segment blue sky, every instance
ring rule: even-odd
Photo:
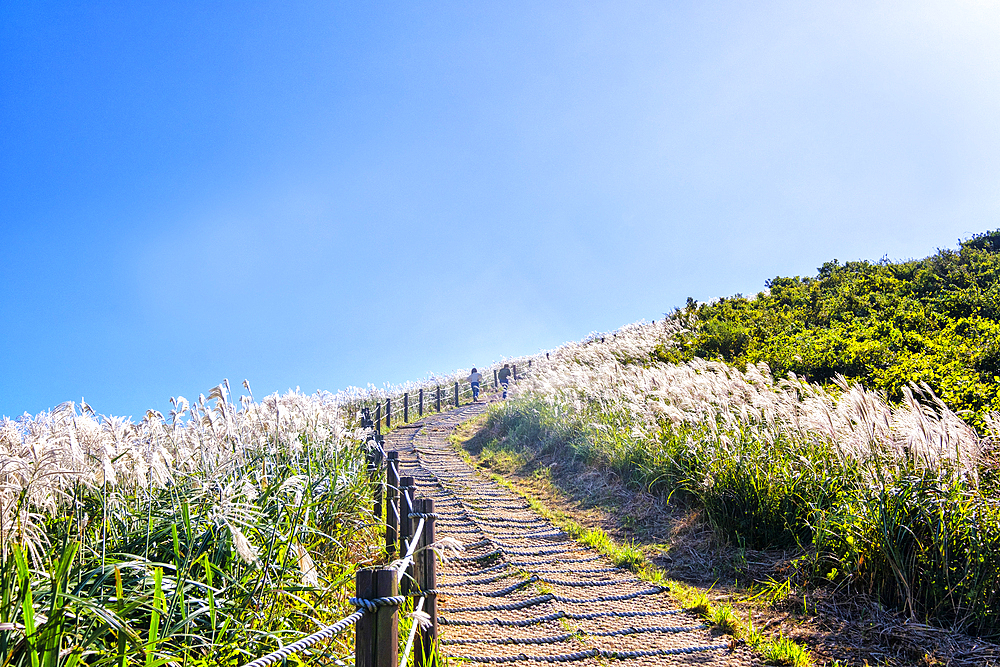
[[[62,2],[0,3],[0,414],[13,416],[84,398],[100,412],[141,417],[147,408],[166,409],[170,395],[198,396],[228,377],[235,387],[246,377],[257,395],[299,387],[306,391],[403,381],[549,347],[643,318],[654,319],[687,300],[758,291],[770,276],[811,274],[826,259],[919,258],[1000,223],[1000,8],[987,2],[537,2]]]

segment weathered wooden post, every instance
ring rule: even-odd
[[[498,370],[494,368],[493,372],[494,378],[494,389],[496,390],[498,387]]]
[[[422,387],[419,391],[419,401],[418,416],[422,417],[423,413],[424,397],[424,391]]]
[[[355,667],[375,667],[375,633],[376,621],[375,614],[366,613],[356,622],[355,633]],[[375,599],[375,569],[361,569],[356,572],[355,579],[355,597],[359,599]]]
[[[517,369],[516,364],[512,364],[512,369],[513,379],[516,383],[517,379]]]
[[[459,383],[455,381],[454,386],[454,405],[456,408],[459,407]]]
[[[415,491],[415,480],[413,476],[400,477],[400,488],[399,509],[400,513],[399,548],[400,558],[406,555],[408,543],[411,539],[412,528],[409,516],[414,510],[413,500]],[[410,591],[410,579],[407,575],[412,575],[412,565],[405,570],[400,589],[404,595]]]
[[[408,392],[405,392],[403,396],[403,424],[408,423],[409,420],[408,415]]]
[[[366,612],[356,624],[355,657],[355,667],[398,667],[398,607],[394,605],[378,606],[375,612]],[[372,599],[397,595],[397,584],[394,570],[387,568],[359,570],[356,574],[356,597],[360,599]]]
[[[386,516],[385,539],[387,553],[391,556],[396,553],[400,521],[399,510],[399,454],[395,451],[387,452],[386,483]]]
[[[441,390],[440,385],[436,385],[436,411],[439,413],[441,410]]]
[[[368,470],[373,486],[373,511],[376,522],[381,523],[382,517],[383,481],[379,470],[382,462],[383,451],[378,440],[376,440],[376,447],[370,452],[369,466]]]
[[[377,403],[376,408],[374,422],[374,426],[376,434],[380,434],[381,414],[381,403]]]
[[[376,613],[376,632],[375,667],[398,667],[398,606],[394,605],[379,607]],[[376,573],[376,597],[390,597],[398,595],[398,587],[395,569],[381,568]]]
[[[435,543],[435,520],[433,516],[434,510],[434,499],[423,499],[415,502],[416,511],[426,515],[423,528],[418,545],[420,551],[414,572],[414,578],[419,589],[424,593],[425,600],[423,609],[431,618],[431,627],[419,629],[414,650],[414,667],[434,667],[434,649],[437,638],[436,594],[432,592],[436,587],[436,554],[428,547]]]
[[[385,425],[387,429],[391,427],[391,398],[387,398],[385,405]]]

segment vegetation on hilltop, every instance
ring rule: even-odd
[[[680,362],[697,357],[723,361],[741,367],[765,361],[776,378],[791,373],[828,385],[839,374],[870,389],[884,391],[890,400],[900,401],[907,383],[927,384],[946,404],[981,429],[983,416],[1000,408],[1000,230],[977,235],[961,243],[958,250],[941,250],[926,259],[896,262],[826,262],[815,277],[777,277],[766,282],[767,290],[751,298],[738,295],[699,305],[690,300],[684,310],[695,327],[676,333],[676,346],[660,345],[653,354],[662,361]]]
[[[722,362],[697,359],[678,364],[656,359],[675,352],[671,342],[688,337],[686,318],[676,317],[651,325],[633,325],[604,336],[556,349],[516,387],[512,399],[492,411],[486,427],[501,447],[524,448],[572,458],[613,473],[638,489],[700,506],[721,535],[745,548],[793,547],[801,550],[803,571],[816,581],[869,595],[921,622],[933,622],[983,636],[1000,637],[1000,486],[991,454],[1000,424],[994,415],[981,415],[988,437],[981,436],[927,388],[901,386],[899,402],[837,377],[830,388],[796,377],[774,379],[765,363],[749,364],[742,370]]]

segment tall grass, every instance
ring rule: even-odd
[[[192,403],[177,396],[167,417],[150,410],[140,422],[99,415],[88,405],[67,403],[36,416],[0,420],[0,666],[77,665],[239,664],[345,615],[355,568],[383,560],[364,459],[372,434],[357,427],[360,409],[391,402],[394,424],[401,420],[403,394],[410,392],[410,416],[417,417],[417,391],[425,389],[425,410],[430,410],[434,386],[443,387],[442,408],[452,401],[451,382],[460,382],[462,401],[469,397],[466,370],[396,386],[350,388],[338,393],[271,395],[257,403],[250,392],[235,404],[227,381]],[[350,635],[342,635],[326,650],[332,655],[346,655]]]
[[[983,439],[923,386],[909,386],[900,405],[842,380],[830,390],[792,376],[775,381],[763,364],[740,369],[698,359],[684,365],[661,362],[663,346],[684,323],[668,319],[658,325],[637,325],[550,352],[551,360],[522,381],[513,399],[492,412],[489,425],[509,441],[532,447],[564,448],[567,454],[613,470],[629,482],[666,495],[679,494],[703,505],[716,527],[748,547],[797,545],[810,555],[817,578],[875,595],[915,617],[990,636],[1000,636],[1000,520],[995,469],[988,463],[997,421],[989,416],[990,436]]]
[[[365,472],[364,433],[347,428],[342,399],[328,394],[269,396],[259,403],[246,396],[239,408],[230,402],[227,383],[192,404],[178,397],[168,418],[151,411],[140,423],[95,414],[89,406],[66,404],[34,418],[0,421],[0,666],[115,665],[237,665],[338,618],[345,613],[354,568],[381,558]],[[344,656],[348,637],[320,651]]]

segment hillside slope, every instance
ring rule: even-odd
[[[777,277],[766,282],[767,289],[753,297],[738,295],[702,305],[690,300],[684,311],[694,328],[676,334],[677,348],[661,347],[657,353],[661,360],[679,362],[697,358],[725,361],[745,369],[746,365],[765,361],[776,378],[791,372],[825,384],[839,374],[870,389],[884,391],[890,400],[899,400],[907,383],[925,383],[950,407],[980,429],[983,415],[1000,409],[1000,230],[974,236],[961,244],[958,250],[941,250],[926,259],[895,262],[826,262],[813,277]]]
[[[710,326],[689,320],[722,311],[717,303],[653,324],[637,324],[550,351],[515,388],[512,399],[491,413],[486,427],[497,451],[531,452],[561,461],[573,461],[616,476],[633,489],[702,509],[717,533],[744,549],[789,548],[801,554],[801,574],[814,582],[873,597],[917,620],[960,629],[984,637],[1000,637],[1000,515],[998,470],[993,457],[1000,421],[986,411],[979,413],[985,437],[976,432],[930,390],[900,384],[899,402],[832,374],[828,385],[772,375],[765,363],[747,363],[745,369],[699,358],[677,364],[663,359],[685,355],[713,334]],[[774,295],[741,302],[749,312],[769,313],[762,304]],[[984,264],[993,261],[992,251],[962,250]],[[715,319],[719,326],[741,324],[736,317]],[[927,307],[927,319],[951,326]],[[960,319],[989,324],[985,316],[971,315]],[[829,333],[816,326],[813,335]]]

